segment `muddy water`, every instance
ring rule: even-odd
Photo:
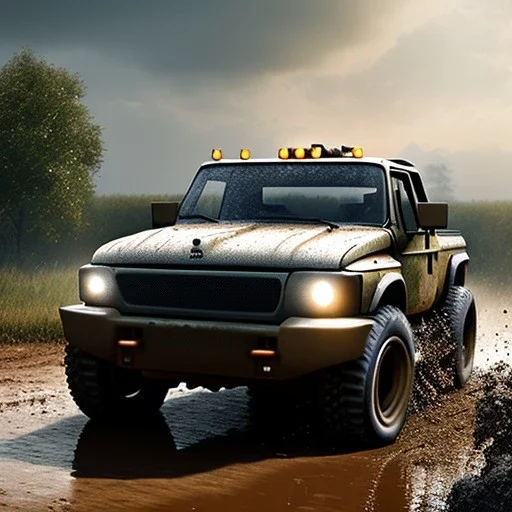
[[[463,472],[466,449],[463,436],[453,430],[449,443],[450,457],[441,456],[448,440],[433,437],[437,420],[446,423],[438,414],[421,420],[428,424],[423,434],[417,421],[412,421],[402,439],[394,446],[379,450],[331,455],[283,453],[263,447],[248,437],[245,430],[246,394],[243,388],[214,394],[201,393],[170,399],[162,409],[162,417],[150,424],[113,427],[97,425],[78,415],[72,415],[45,425],[1,442],[0,503],[13,510],[234,510],[317,510],[378,511],[424,510],[419,507],[442,498],[449,489],[449,484]],[[443,406],[443,415],[466,414],[467,402],[463,407],[454,399]],[[46,418],[40,409],[36,414],[44,425]],[[27,414],[23,409],[17,411],[18,417]],[[470,436],[470,423],[463,427]]]
[[[246,422],[247,396],[244,388],[218,392],[172,393],[162,409],[162,416],[150,424],[107,427],[90,422],[80,414],[67,395],[61,366],[51,362],[28,369],[20,361],[19,368],[8,367],[9,375],[0,375],[0,510],[57,510],[288,511],[446,511],[446,498],[454,482],[462,476],[479,470],[483,458],[473,447],[475,403],[482,392],[481,378],[477,375],[463,392],[433,392],[427,408],[411,417],[403,433],[394,445],[377,450],[354,452],[348,446],[343,453],[330,454],[302,452],[278,445],[263,446],[248,435]],[[506,296],[488,296],[485,289],[476,289],[480,323],[477,359],[478,372],[486,370],[497,360],[511,360],[508,351],[510,305]],[[32,376],[30,386],[24,373]]]

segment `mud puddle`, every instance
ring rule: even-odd
[[[452,391],[446,386],[430,389],[428,404],[421,403],[395,445],[377,450],[331,454],[305,453],[261,445],[249,436],[247,430],[247,394],[244,388],[212,393],[175,391],[163,406],[161,417],[150,424],[108,427],[95,424],[80,414],[67,394],[61,363],[62,347],[51,347],[30,355],[31,347],[21,348],[17,358],[2,346],[0,360],[0,510],[63,510],[282,511],[448,511],[448,501],[453,499],[452,489],[485,473],[485,450],[489,442],[485,427],[481,444],[474,443],[475,420],[488,424],[497,417],[482,417],[482,402],[497,385],[489,384],[489,375],[502,375],[504,370],[488,373],[495,361],[508,361],[507,348],[509,333],[507,299],[485,297],[477,290],[480,326],[478,339],[477,374],[463,391]],[[506,449],[497,444],[499,456]]]
[[[463,398],[449,395],[438,409],[412,418],[396,445],[379,450],[331,455],[286,453],[271,451],[247,437],[245,420],[247,397],[244,388],[214,394],[198,393],[172,399],[165,404],[158,421],[143,425],[104,426],[89,422],[83,416],[73,415],[0,443],[0,504],[10,510],[260,510],[322,510],[373,511],[428,510],[427,505],[444,499],[453,481],[465,473],[465,460],[469,457],[466,440],[472,436],[471,411],[475,401],[469,390]],[[461,416],[465,419],[454,428],[452,418]],[[25,404],[17,412],[23,417]]]

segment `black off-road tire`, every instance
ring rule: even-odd
[[[162,382],[145,379],[140,373],[134,370],[120,368],[108,362],[95,357],[68,344],[65,350],[65,367],[68,386],[72,397],[76,404],[85,415],[92,419],[107,420],[128,419],[133,418],[142,419],[157,413],[164,401],[168,391],[168,386]]]
[[[299,443],[307,441],[309,430],[309,422],[311,418],[310,409],[310,395],[306,379],[299,379],[291,383],[280,384],[270,387],[248,386],[248,403],[249,429],[255,437],[266,442],[286,442]]]
[[[441,308],[441,312],[448,324],[448,330],[454,350],[451,362],[455,387],[461,388],[466,384],[470,377],[472,372],[474,360],[476,335],[476,308],[473,294],[467,288],[460,286],[452,286],[449,289],[445,299]]]
[[[365,447],[393,443],[405,424],[413,388],[414,376],[415,347],[410,324],[402,311],[392,305],[379,308],[374,318],[375,323],[368,336],[363,355],[358,359],[324,371],[319,375],[316,406],[317,412],[318,436],[334,447],[349,441]]]

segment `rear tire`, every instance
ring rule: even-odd
[[[162,382],[145,379],[138,371],[118,367],[104,360],[95,357],[77,348],[67,345],[65,351],[65,366],[68,386],[73,399],[82,412],[91,419],[113,420],[117,419],[140,418],[157,413],[164,401],[168,391],[168,386]]]
[[[456,388],[462,388],[470,378],[473,369],[476,337],[476,308],[474,298],[470,290],[461,286],[452,286],[449,289],[441,310],[448,322],[449,335],[454,345],[454,353],[452,365],[454,384]]]
[[[355,441],[365,446],[391,443],[395,441],[406,420],[413,387],[415,349],[410,325],[404,314],[395,306],[384,306],[378,310],[374,318],[375,323],[368,336],[364,353],[360,358],[322,372],[319,377],[320,383],[317,405],[317,417],[319,421],[319,436],[334,445],[347,440]]]

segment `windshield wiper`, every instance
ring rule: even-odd
[[[206,215],[207,214],[195,213],[197,214],[184,215],[180,215],[179,218],[182,219],[192,219],[197,218],[217,223],[219,222],[219,219]]]
[[[337,229],[341,226],[338,224],[324,219],[312,217],[288,216],[260,216],[259,219],[278,220],[287,220],[300,221],[315,222],[320,224],[324,224],[328,226],[333,229]]]

